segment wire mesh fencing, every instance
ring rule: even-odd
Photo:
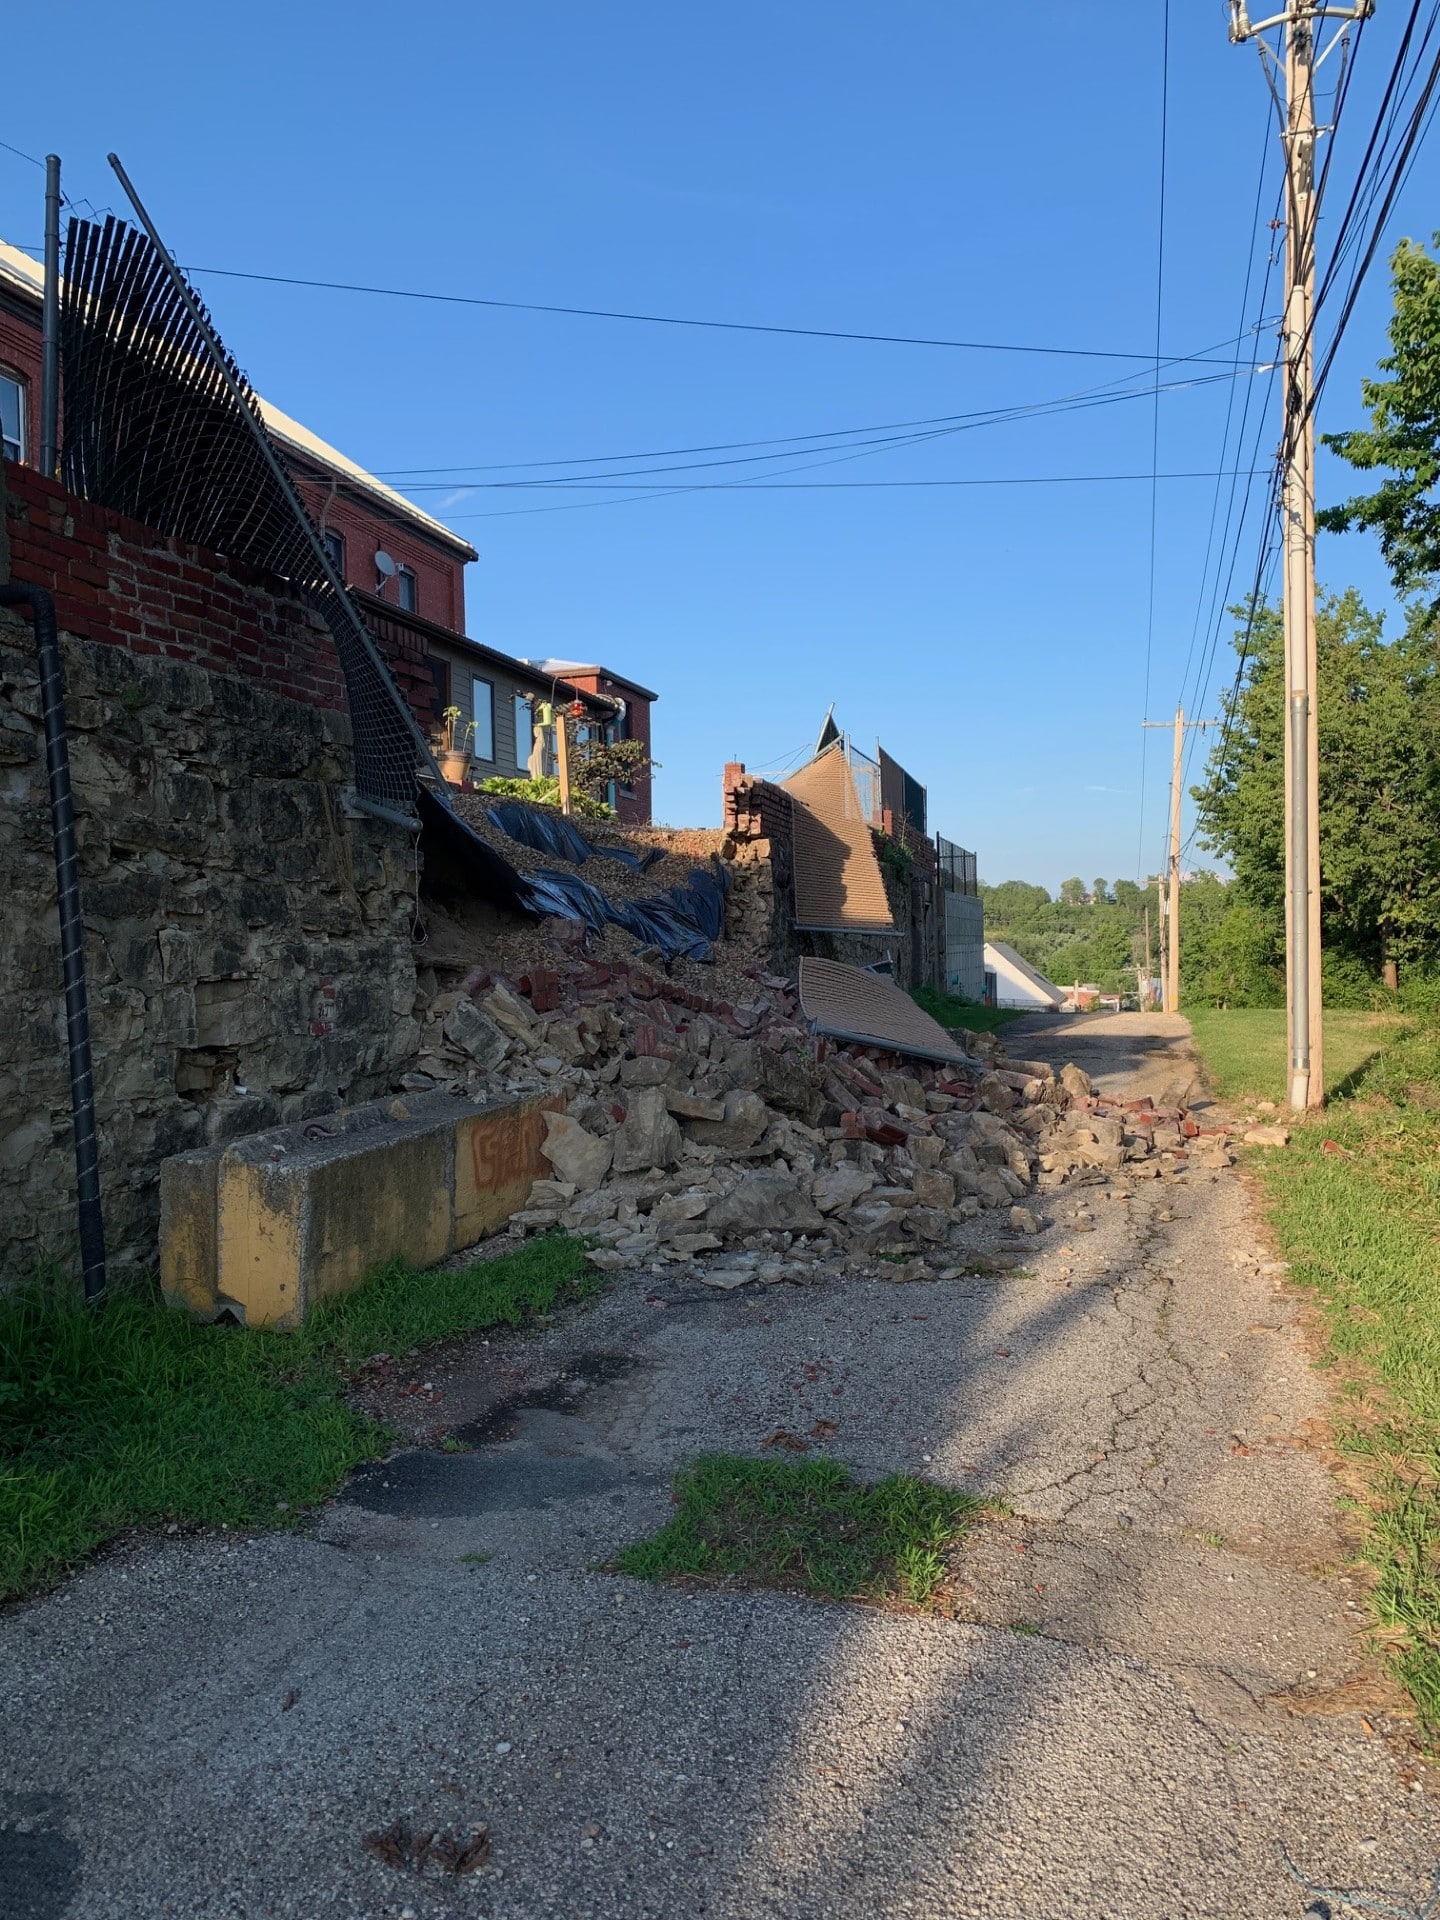
[[[102,224],[72,217],[67,233],[60,320],[65,412],[62,477],[69,490],[163,532],[285,579],[299,598],[319,612],[334,640],[344,677],[353,730],[357,797],[375,812],[415,822],[417,774],[435,767],[420,727],[337,572],[268,435],[255,394],[217,335],[203,304],[155,237],[109,215]]]

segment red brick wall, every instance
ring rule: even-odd
[[[141,654],[163,654],[257,683],[265,690],[319,709],[343,709],[348,702],[334,642],[319,616],[292,597],[286,582],[167,536],[76,497],[28,467],[7,463],[4,470],[13,579],[50,590],[62,630]],[[442,702],[422,634],[381,618],[373,623],[379,648],[425,729],[438,727]]]
[[[147,528],[112,511],[81,500],[32,469],[8,463],[5,472],[12,578],[51,591],[61,629],[140,654],[163,654],[257,682],[269,691],[317,708],[342,708],[347,702],[335,646],[319,617],[292,598],[284,582]]]
[[[652,746],[651,723],[651,702],[640,696],[629,686],[613,680],[602,671],[575,671],[566,675],[571,684],[583,691],[593,692],[626,702],[626,736],[644,743],[648,756]],[[652,778],[648,771],[637,778],[630,793],[618,789],[616,811],[619,821],[629,824],[649,825],[652,817]]]
[[[345,583],[371,593],[377,592],[377,576],[373,561],[376,549],[384,549],[397,564],[408,567],[416,575],[418,614],[460,633],[464,631],[464,561],[423,536],[336,492],[323,482],[297,479],[297,489],[317,526],[339,533],[345,542]],[[396,604],[397,590],[394,580],[386,580],[380,598]]]

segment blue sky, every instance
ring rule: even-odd
[[[1237,598],[1254,574],[1259,480],[1245,537],[1219,547],[1231,483],[1222,482],[1209,577],[1201,584],[1217,482],[1169,478],[1158,483],[1151,618],[1151,482],[994,485],[1046,475],[1150,474],[1154,420],[1149,397],[990,425],[821,467],[817,455],[683,474],[710,487],[636,502],[615,491],[524,493],[475,484],[522,476],[519,466],[855,429],[1055,401],[1107,383],[1150,384],[1145,361],[843,342],[441,306],[200,277],[223,336],[260,391],[379,472],[447,469],[419,499],[481,549],[467,586],[470,632],[516,653],[601,660],[656,689],[657,815],[674,823],[715,823],[724,761],[778,768],[813,739],[829,702],[862,747],[879,738],[929,786],[932,827],[978,850],[985,879],[1151,872],[1162,851],[1170,742],[1138,722],[1216,703],[1231,670],[1227,622],[1205,687],[1217,550]],[[123,211],[104,153],[117,149],[182,263],[514,299],[797,326],[1150,354],[1155,339],[1163,10],[1161,0],[1000,8],[733,0],[724,7],[538,0],[524,7],[252,2],[245,10],[66,1],[64,84],[14,92],[0,138],[32,154],[61,153],[69,193]],[[1278,164],[1258,56],[1228,44],[1223,6],[1172,0],[1161,353],[1182,357],[1233,339],[1258,318]],[[1202,364],[1163,370],[1159,415],[1159,471],[1213,474],[1231,399],[1229,467],[1267,459],[1277,434],[1270,383]],[[1330,195],[1337,216],[1399,38],[1400,0],[1382,0],[1357,59]],[[1321,429],[1358,423],[1358,382],[1382,349],[1388,299],[1382,262],[1357,308],[1322,410]],[[26,246],[40,240],[40,174],[0,149],[0,234]],[[1321,579],[1387,600],[1385,575],[1367,538],[1321,542]],[[31,9],[6,24],[8,60],[32,76],[54,65],[58,10]],[[1435,151],[1422,154],[1389,230],[1424,237],[1440,223]],[[981,481],[980,485],[772,488],[712,483],[796,468],[792,481]],[[1246,386],[1253,388],[1244,454],[1233,457]]]

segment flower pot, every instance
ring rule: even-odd
[[[471,756],[468,751],[458,750],[440,750],[435,757],[442,775],[448,785],[462,787],[468,775]]]

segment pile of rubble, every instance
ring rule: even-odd
[[[1231,1164],[1224,1133],[1204,1131],[1185,1110],[1106,1101],[1078,1068],[1009,1059],[993,1036],[956,1033],[964,1063],[933,1064],[812,1034],[789,981],[753,969],[755,997],[748,1005],[713,1001],[631,966],[575,961],[505,981],[477,968],[459,988],[429,999],[419,1069],[402,1083],[409,1089],[441,1085],[479,1100],[558,1092],[566,1104],[545,1118],[551,1177],[538,1182],[511,1228],[535,1233],[558,1226],[589,1236],[602,1269],[691,1262],[708,1285],[739,1285],[750,1279],[803,1281],[868,1260],[895,1278],[964,1272],[965,1225],[986,1211],[1005,1210],[1012,1232],[1034,1234],[1042,1223],[1026,1200],[1068,1184],[1151,1177]]]

